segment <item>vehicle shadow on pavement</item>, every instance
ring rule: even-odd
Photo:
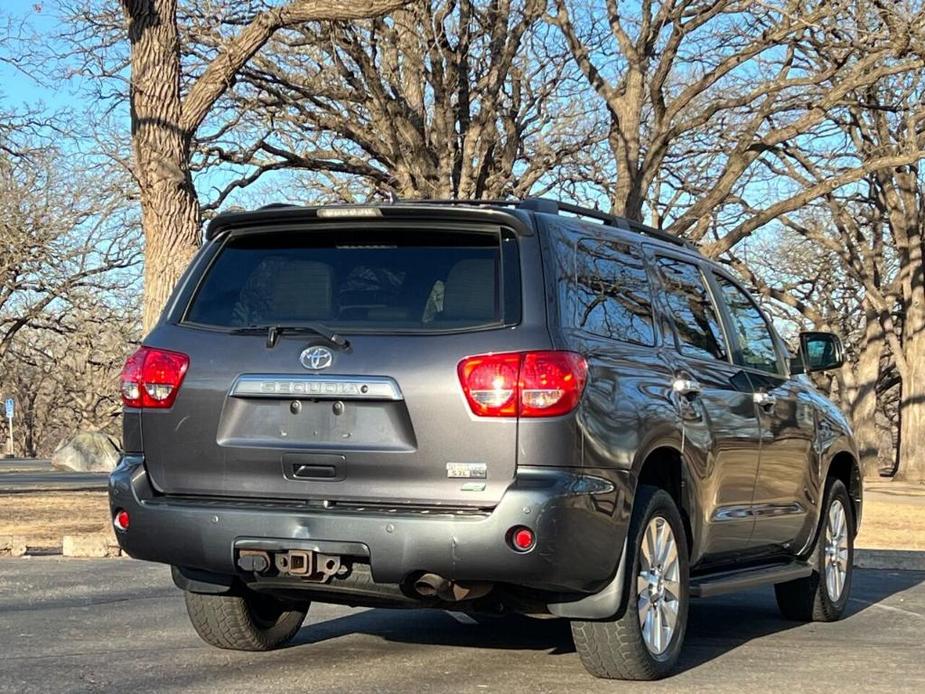
[[[441,610],[405,610],[369,609],[352,615],[310,625],[299,632],[292,645],[312,644],[357,633],[380,637],[388,641],[426,645],[519,650],[546,650],[552,655],[575,652],[567,621],[555,619],[540,620],[518,615],[499,617],[461,617],[463,624],[450,614]]]
[[[692,601],[686,643],[676,670],[681,672],[698,666],[725,654],[746,643],[767,636],[807,626],[803,623],[787,620],[781,616],[776,604],[773,588],[769,587],[709,599]],[[890,571],[866,569],[855,569],[852,590],[844,620],[865,611],[895,595],[925,582],[925,572],[913,571]]]
[[[499,618],[488,617],[464,618],[462,623],[446,612],[435,610],[402,610],[370,609],[343,617],[309,625],[302,629],[293,642],[293,646],[312,644],[359,633],[401,643],[476,648],[547,651],[550,656],[575,653],[567,620],[538,620],[516,615]],[[805,626],[798,622],[785,620],[779,613],[771,587],[739,593],[692,601],[686,642],[677,671],[682,672],[709,662],[751,641]],[[925,582],[925,572],[907,571],[894,572],[860,569],[856,571],[846,619],[864,611],[896,594]]]

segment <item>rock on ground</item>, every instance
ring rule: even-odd
[[[82,472],[111,472],[117,465],[119,454],[119,446],[113,439],[104,433],[96,432],[80,432],[71,439],[60,446],[52,456],[52,466],[58,469]]]
[[[17,557],[26,555],[27,547],[25,538],[17,536],[0,536],[0,557]]]

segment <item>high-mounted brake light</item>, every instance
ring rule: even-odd
[[[127,359],[120,378],[120,388],[124,406],[134,408],[154,408],[165,409],[173,405],[189,365],[189,357],[181,353],[145,347],[141,347]]]
[[[587,376],[587,363],[580,354],[564,351],[535,351],[527,352],[480,355],[464,358],[458,365],[458,376],[470,408],[475,415],[487,417],[548,417],[566,414],[576,407],[581,397]]]
[[[319,208],[316,213],[319,218],[357,218],[382,217],[382,212],[378,207],[362,206],[333,206]]]

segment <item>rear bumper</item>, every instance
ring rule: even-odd
[[[374,582],[396,584],[417,572],[432,572],[449,579],[493,582],[559,592],[594,593],[609,583],[616,571],[628,524],[632,486],[629,472],[610,470],[543,468],[519,468],[516,479],[493,511],[475,515],[370,511],[282,507],[229,500],[196,500],[157,495],[149,483],[142,458],[126,456],[110,478],[110,509],[127,509],[131,520],[129,530],[116,532],[121,546],[131,557],[228,576],[238,573],[235,563],[235,548],[266,544],[307,549],[350,557],[369,565]],[[538,542],[530,552],[517,553],[506,543],[510,527],[523,524],[534,530]],[[606,479],[610,484],[589,492],[589,477]]]

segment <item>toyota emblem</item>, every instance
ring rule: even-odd
[[[299,359],[302,366],[309,370],[317,371],[330,367],[333,361],[333,354],[331,350],[325,347],[319,346],[309,347],[302,351]]]

